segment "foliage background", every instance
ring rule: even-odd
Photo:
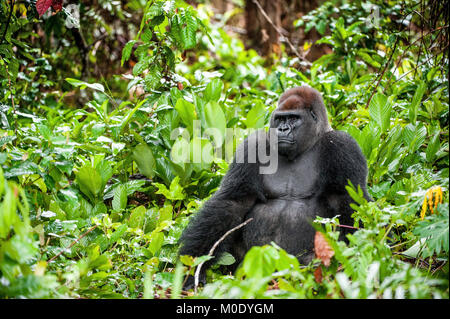
[[[269,31],[277,40],[270,45],[245,38],[243,18],[250,2],[233,1],[231,6],[218,1],[63,1],[39,1],[54,8],[38,13],[36,1],[8,1],[0,5],[0,297],[12,298],[448,298],[449,217],[448,212],[448,116],[448,15],[445,1],[319,1],[314,7],[273,23],[291,31],[283,37]],[[318,219],[316,225],[334,254],[328,266],[319,257],[308,265],[299,265],[296,259],[275,245],[251,248],[237,273],[228,273],[223,269],[235,259],[226,254],[208,274],[208,284],[197,292],[180,290],[188,272],[192,275],[202,258],[177,257],[177,239],[193,214],[214,193],[227,170],[228,162],[211,154],[213,147],[232,150],[253,129],[268,127],[269,116],[284,89],[307,84],[322,92],[333,128],[348,132],[358,141],[369,163],[369,191],[375,202],[366,203],[352,184],[347,189],[355,200],[355,226],[360,229],[350,236],[348,244],[338,241],[339,219]],[[202,128],[239,129],[239,134],[222,145],[209,136],[195,136],[191,121],[198,120]],[[200,149],[206,155],[200,164],[179,164],[172,160],[171,151],[186,147],[193,157]],[[179,139],[171,139],[170,131],[183,126],[192,138],[188,145]],[[68,27],[67,21],[77,22],[71,3],[79,8],[79,27]],[[286,1],[275,1],[282,7],[293,3]],[[287,41],[295,42],[296,53]]]

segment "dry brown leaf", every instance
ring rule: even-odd
[[[325,238],[320,232],[316,232],[314,240],[314,248],[316,257],[322,261],[325,266],[329,266],[330,265],[330,261],[334,254],[334,252],[327,242]]]

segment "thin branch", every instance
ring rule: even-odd
[[[382,79],[388,67],[389,66],[394,55],[397,47],[398,41],[399,43],[400,38],[401,37],[397,36],[395,44],[389,59],[385,65],[381,74],[373,90],[372,91],[370,98],[368,100],[366,105],[367,107],[368,108],[371,101],[377,89],[377,88],[381,82]]]
[[[395,81],[394,80],[393,84],[397,82],[413,71],[414,71],[421,66],[429,62],[429,60],[430,60],[436,56],[444,52],[449,46],[449,44],[446,45],[446,46],[435,55],[431,55],[428,59],[418,65],[413,69],[405,73]]]
[[[226,232],[219,240],[215,242],[215,243],[212,247],[207,256],[212,256],[215,250],[220,243],[229,235],[233,232],[241,228],[253,220],[253,218],[249,218],[249,219]],[[198,265],[196,270],[195,273],[194,283],[195,283],[194,289],[194,293],[197,294],[197,290],[199,281],[199,277],[201,269],[205,261]]]
[[[396,65],[394,70],[398,68],[403,59],[404,56],[408,53],[410,48],[419,41],[423,40],[424,38],[433,33],[439,30],[439,34],[435,37],[437,38],[442,31],[449,27],[449,25],[444,25],[446,26],[439,27],[430,31],[427,33],[422,35],[411,43],[410,43],[406,49],[404,49],[402,55],[398,58],[397,59],[398,61]],[[391,72],[391,74],[385,86],[383,93],[384,93],[390,82],[395,72]]]
[[[356,230],[360,229],[359,227],[355,227],[347,225],[339,224],[335,225],[338,227],[352,229]]]
[[[68,247],[64,249],[56,255],[49,260],[48,263],[50,263],[60,256],[66,249],[70,249],[73,246],[80,240],[84,237],[89,233],[93,231],[99,225],[95,225],[89,229],[79,237],[70,244],[69,247]]]
[[[286,41],[290,47],[297,57],[303,61],[304,61],[307,66],[312,66],[312,63],[306,59],[303,55],[301,55],[288,38],[284,36],[282,31],[279,27],[275,25],[271,19],[264,10],[261,6],[257,0],[252,0],[258,8],[264,17],[272,26],[280,36],[284,37]]]

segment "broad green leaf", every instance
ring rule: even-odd
[[[190,142],[183,138],[178,138],[173,145],[171,151],[171,160],[175,163],[182,165],[190,162]]]
[[[181,30],[181,38],[183,42],[184,49],[191,49],[195,47],[196,43],[196,34],[198,27],[197,19],[196,18],[192,16],[192,14],[190,10],[186,10],[184,14],[182,16],[182,21],[185,25]]]
[[[149,146],[145,144],[138,144],[134,149],[132,155],[133,160],[137,163],[138,168],[141,173],[142,174],[149,178],[151,178],[154,176],[155,162],[152,151],[151,150]]]
[[[411,123],[409,124],[403,128],[402,136],[405,143],[407,145],[410,152],[415,152],[424,142],[426,138],[427,132],[426,128],[422,125],[415,126]]]
[[[256,278],[262,278],[270,275],[275,271],[276,267],[277,252],[275,248],[271,246],[265,246],[260,247],[256,246],[252,247],[246,255],[243,262],[243,270],[245,274],[249,277]]]
[[[202,263],[212,259],[214,258],[214,256],[204,255],[203,256],[195,257],[193,267],[197,266]]]
[[[166,205],[159,209],[159,217],[158,222],[160,226],[164,221],[171,221],[172,219],[172,215],[173,207],[170,205]]]
[[[264,126],[264,124],[266,111],[262,102],[258,101],[257,101],[255,105],[252,108],[247,114],[247,116],[244,122],[247,128],[254,128],[256,129],[265,127]]]
[[[236,261],[234,257],[229,253],[223,253],[219,258],[216,263],[216,264],[221,265],[231,265],[235,263]]]
[[[148,99],[143,99],[145,100],[140,101],[132,110],[128,111],[127,115],[123,118],[120,124],[120,127],[119,134],[121,133],[131,120],[133,116],[136,112],[147,100]]]
[[[142,73],[148,66],[148,60],[146,59],[141,59],[134,65],[133,70],[132,72],[134,76],[136,76]]]
[[[437,132],[429,142],[426,151],[426,158],[429,163],[433,162],[436,157],[436,155],[438,152],[440,148],[440,132]]]
[[[187,101],[182,98],[179,98],[176,103],[175,108],[179,115],[191,134],[193,130],[194,120],[197,120],[197,115],[196,113],[194,104],[191,103]]]
[[[180,260],[184,265],[189,266],[193,266],[194,264],[194,257],[187,255],[181,255],[180,258]]]
[[[207,102],[209,102],[213,101],[218,102],[220,98],[222,90],[223,90],[223,82],[219,79],[216,78],[209,82],[205,89],[204,94],[204,96]]]
[[[409,108],[409,118],[411,123],[414,124],[416,123],[418,108],[422,99],[423,95],[426,91],[426,87],[425,82],[421,81],[421,82],[417,88],[413,97],[411,104]]]
[[[157,232],[152,234],[150,243],[148,247],[149,251],[154,255],[159,251],[162,246],[164,239],[164,233],[160,232]]]
[[[80,87],[80,89],[84,89],[87,87],[92,88],[90,89],[96,90],[102,92],[104,92],[104,88],[102,84],[98,83],[88,83],[77,79],[71,78],[66,78],[66,81],[75,87]]]
[[[102,189],[102,178],[95,168],[89,165],[84,165],[86,166],[81,167],[76,176],[76,181],[80,189],[91,201],[93,203],[95,202],[97,197]]]
[[[180,177],[176,176],[172,181],[170,185],[170,189],[168,190],[164,184],[157,183],[153,183],[154,185],[158,187],[158,191],[155,193],[164,195],[167,199],[174,200],[181,200],[185,198],[184,192],[183,189],[179,183]]]
[[[145,207],[141,205],[132,210],[130,215],[128,223],[129,227],[133,228],[142,227],[144,220],[146,212],[147,211]]]
[[[132,49],[134,45],[137,42],[134,40],[130,40],[124,47],[122,51],[121,67],[122,65],[123,67],[124,62],[129,60],[129,59],[131,55]]]
[[[127,193],[126,188],[124,185],[120,185],[114,189],[114,196],[112,202],[112,207],[114,211],[121,211],[125,209],[127,204]]]
[[[391,106],[386,96],[380,93],[376,93],[373,97],[369,105],[369,113],[372,120],[376,122],[381,129],[382,132],[384,132],[390,127]]]
[[[101,186],[101,190],[103,191],[107,183],[111,178],[113,174],[113,170],[110,163],[109,162],[105,160],[101,160],[96,164],[95,168],[96,170],[99,174],[101,178],[102,183]]]
[[[222,145],[225,137],[226,131],[226,120],[225,115],[220,105],[216,102],[208,102],[205,107],[204,112],[205,110],[205,117],[206,127],[205,134],[209,135],[214,141],[216,148]]]
[[[195,171],[200,171],[204,169],[208,169],[211,165],[214,159],[214,149],[212,145],[208,139],[202,138],[196,138],[196,137],[191,140],[190,145],[191,152],[190,157],[191,162]]]
[[[109,245],[111,245],[115,243],[124,235],[127,230],[127,224],[123,224],[117,228],[115,232],[111,235],[109,242]]]
[[[149,91],[156,89],[160,86],[161,80],[162,75],[160,67],[156,64],[152,64],[150,67],[148,74],[144,77],[144,81],[146,90]]]

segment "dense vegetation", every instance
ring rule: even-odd
[[[449,298],[449,255],[448,18],[437,16],[439,2],[389,1],[328,1],[294,22],[295,28],[316,29],[321,38],[317,43],[331,50],[309,64],[283,46],[279,54],[263,57],[253,50],[247,50],[238,35],[226,32],[227,22],[239,9],[215,17],[208,2],[192,6],[180,1],[143,0],[83,2],[79,8],[81,20],[60,1],[37,1],[11,1],[0,3],[0,297],[9,298],[177,298],[182,297],[225,298]],[[182,292],[182,282],[205,258],[177,257],[178,237],[200,205],[214,193],[224,175],[236,145],[253,129],[268,127],[269,116],[284,89],[306,84],[322,91],[333,128],[350,133],[360,145],[369,164],[369,191],[375,202],[366,202],[351,184],[347,188],[354,200],[355,231],[346,243],[339,241],[339,218],[316,220],[315,226],[326,238],[330,262],[319,257],[306,266],[274,244],[251,249],[236,274],[225,273],[222,266],[235,262],[231,255],[225,255],[208,274],[208,284],[196,291]],[[181,163],[173,157],[179,149],[186,150],[191,159],[200,152],[204,155],[199,163]],[[222,142],[202,132],[211,127],[225,134],[227,128],[235,128],[235,134]],[[189,133],[190,140],[171,137],[171,132],[181,126]],[[301,52],[307,52],[313,44],[305,40]],[[212,150],[225,150],[220,158]],[[199,135],[193,121],[202,129]]]

